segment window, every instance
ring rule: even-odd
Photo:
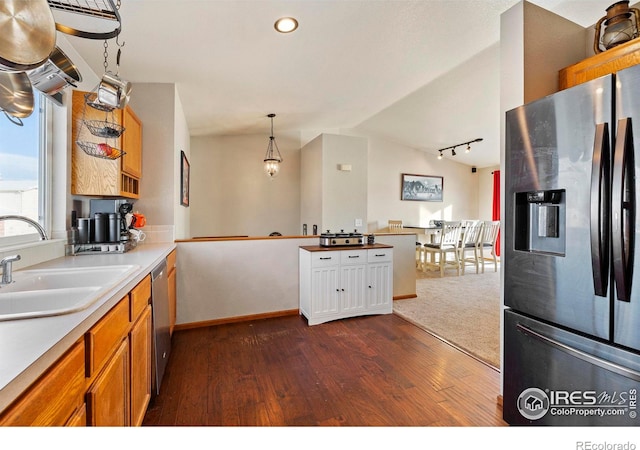
[[[34,111],[29,117],[22,119],[22,126],[17,125],[0,113],[0,215],[15,214],[25,216],[38,222],[47,228],[46,197],[48,190],[47,164],[48,144],[49,139],[47,115],[48,102],[44,96],[34,91]],[[29,224],[15,220],[0,221],[0,245],[31,240],[31,236],[37,236],[36,230]]]

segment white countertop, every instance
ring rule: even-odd
[[[144,278],[162,260],[177,246],[173,243],[145,243],[126,253],[67,256],[29,267],[28,269],[53,268],[73,268],[112,265],[138,265],[140,269],[130,274],[112,286],[106,287],[106,292],[94,303],[82,311],[58,316],[0,322],[0,412],[7,406],[36,379],[107,312]]]

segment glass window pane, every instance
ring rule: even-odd
[[[42,155],[44,150],[41,146],[41,133],[44,133],[44,109],[40,106],[44,102],[39,94],[35,94],[34,111],[29,117],[22,119],[23,125],[19,126],[13,123],[0,112],[0,215],[15,214],[25,216],[39,222],[39,201],[42,185],[40,165],[44,159]],[[37,231],[31,226],[21,221],[9,220],[11,221],[0,221],[0,237],[32,234]]]

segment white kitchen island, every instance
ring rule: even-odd
[[[342,247],[301,246],[299,250],[300,311],[307,319],[310,326],[333,320],[365,315],[393,313],[393,246],[381,244],[363,245],[365,246]]]

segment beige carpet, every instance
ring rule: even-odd
[[[494,272],[493,266],[487,266],[484,273],[476,274],[474,268],[467,268],[466,275],[458,277],[455,270],[447,269],[445,277],[441,278],[438,272],[423,273],[417,270],[417,298],[394,301],[394,313],[484,362],[499,369],[500,365],[500,271]]]

